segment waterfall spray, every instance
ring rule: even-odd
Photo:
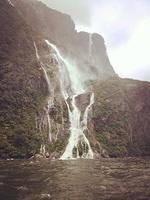
[[[91,61],[92,55],[92,47],[93,43],[92,36],[94,34],[90,33],[89,34],[89,50],[88,54],[89,58],[89,63]]]

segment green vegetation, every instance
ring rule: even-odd
[[[41,71],[35,55],[34,43],[32,38],[37,38],[37,36],[25,22],[22,18],[20,14],[14,8],[9,5],[7,1],[2,1],[4,2],[0,2],[0,17],[1,21],[0,26],[0,158],[6,158],[11,157],[20,158],[29,157],[35,154],[39,149],[41,141],[41,137],[38,131],[35,127],[35,119],[38,114],[43,106],[47,93],[47,89],[45,80]]]
[[[65,147],[67,143],[67,142],[66,138],[59,138],[59,139],[55,141],[50,144],[47,144],[47,150],[50,152],[58,152],[56,153],[62,152],[62,151]]]
[[[95,117],[99,119],[99,123],[97,123],[96,128],[96,136],[99,142],[104,145],[104,148],[109,152],[107,153],[111,156],[121,156],[126,154],[127,152],[128,135],[125,125],[126,127],[126,122],[125,113],[121,111],[120,111],[118,107],[112,107],[109,103],[103,102],[99,110],[98,116]]]
[[[102,81],[98,83],[93,83],[96,96],[93,115],[93,119],[95,130],[97,140],[99,141],[103,148],[107,150],[108,154],[113,157],[132,155],[148,155],[149,150],[149,142],[147,133],[141,133],[141,140],[138,134],[139,131],[138,126],[143,127],[138,123],[146,123],[144,131],[146,131],[146,127],[147,125],[146,121],[148,118],[144,121],[141,117],[142,114],[146,118],[148,112],[137,113],[134,109],[135,104],[136,106],[136,101],[139,100],[139,96],[136,96],[140,90],[137,81],[117,79],[111,79],[106,81]],[[145,100],[142,100],[142,106],[144,102],[148,109],[148,105]],[[142,98],[145,99],[144,95]]]
[[[1,107],[0,112],[0,157],[4,158],[11,157],[15,157],[19,158],[25,157],[29,157],[37,152],[40,146],[40,142],[41,138],[38,132],[35,128],[35,119],[37,114],[40,110],[44,102],[46,91],[43,93],[35,81],[43,81],[41,77],[37,80],[39,74],[38,70],[34,70],[34,67],[37,68],[37,63],[33,63],[27,68],[26,66],[26,73],[23,73],[23,69],[19,74],[14,68],[16,67],[20,68],[24,66],[17,66],[13,64],[9,64],[4,66],[1,65],[1,77],[2,77],[0,85],[0,103]],[[33,79],[30,80],[30,75],[31,77],[33,72]],[[26,79],[23,77],[26,76]]]

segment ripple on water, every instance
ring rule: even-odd
[[[133,159],[129,159],[102,159],[98,161],[94,160],[84,160],[62,161],[57,161],[53,162],[49,161],[38,163],[32,163],[32,166],[29,161],[1,161],[0,170],[0,200],[38,200],[42,199],[63,200],[143,200],[150,200],[150,159]]]

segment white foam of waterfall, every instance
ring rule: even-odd
[[[60,73],[62,91],[65,92],[65,98],[67,98],[71,92],[75,93],[80,94],[84,93],[85,91],[83,87],[82,78],[81,79],[80,74],[75,65],[71,64],[65,59],[63,57],[60,53],[56,46],[53,44],[52,44],[47,40],[45,40],[48,45],[54,50],[55,58],[57,61],[59,65],[59,69]],[[72,89],[69,91],[67,90]],[[67,84],[69,85],[66,85]],[[67,87],[69,88],[66,88]]]
[[[45,156],[46,152],[46,148],[45,145],[41,145],[40,150],[40,154],[44,156]]]
[[[50,109],[53,105],[53,96],[54,96],[50,81],[49,75],[48,74],[47,69],[42,62],[41,63],[40,57],[38,53],[38,50],[35,42],[34,41],[34,45],[36,53],[36,57],[37,59],[40,63],[41,67],[43,70],[47,84],[48,85],[49,97],[48,99],[46,112],[48,125],[48,130],[49,140],[51,143],[52,139],[51,126],[51,121],[49,113]]]
[[[87,128],[88,113],[90,108],[94,102],[93,99],[93,92],[90,99],[90,102],[86,109],[84,115],[82,123],[80,120],[81,116],[81,112],[76,105],[75,98],[79,95],[74,95],[73,97],[72,104],[73,110],[71,111],[68,104],[69,115],[70,123],[70,132],[71,132],[68,144],[64,153],[61,157],[61,159],[72,159],[74,158],[73,153],[74,148],[76,148],[77,154],[76,158],[80,158],[79,157],[83,158],[92,159],[93,157],[93,152],[90,146],[90,144],[84,133],[84,132]],[[87,153],[85,148],[85,151],[80,157],[79,153],[80,149],[79,144],[80,141],[82,143],[80,144],[86,145],[88,149]],[[84,126],[82,125],[83,123],[84,125]]]
[[[63,154],[60,159],[67,160],[65,159],[84,158],[92,159],[93,157],[93,152],[91,148],[90,144],[87,138],[84,133],[84,130],[87,129],[88,112],[90,108],[94,102],[94,94],[92,93],[89,104],[85,110],[83,122],[82,124],[81,119],[81,112],[76,104],[76,98],[81,94],[85,93],[84,83],[83,83],[79,73],[76,66],[72,64],[71,64],[65,59],[63,57],[60,53],[57,47],[49,42],[48,40],[45,40],[48,45],[50,46],[53,51],[53,54],[55,54],[55,58],[57,61],[59,66],[60,80],[61,89],[62,95],[63,95],[68,109],[70,125],[70,137],[64,153]],[[82,147],[82,151],[81,153],[81,149]],[[81,125],[84,124],[84,126]]]
[[[8,0],[8,2],[13,8],[14,6],[14,4],[10,1],[12,0]]]

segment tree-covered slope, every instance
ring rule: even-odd
[[[96,135],[97,139],[107,151],[110,156],[119,156],[142,155],[150,155],[150,102],[150,83],[148,82],[139,81],[128,79],[119,79],[109,79],[109,80],[97,83],[94,85],[96,97],[94,106],[93,115],[93,123],[94,131]]]
[[[40,67],[36,59],[35,51],[34,47],[33,40],[34,35],[30,28],[25,22],[14,7],[13,7],[6,1],[0,1],[0,157],[18,157],[30,156],[38,150],[40,145],[40,137],[35,128],[35,117],[37,113],[41,106],[47,91],[47,86],[40,69]]]

